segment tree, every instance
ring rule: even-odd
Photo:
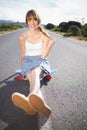
[[[72,25],[74,25],[80,28],[82,27],[80,22],[73,21],[69,21],[68,23],[69,27]]]
[[[81,31],[83,36],[86,37],[87,37],[87,24],[85,24],[84,26],[83,24]]]
[[[46,25],[45,26],[46,29],[50,29],[50,30],[54,28],[56,26],[51,23],[49,23]]]
[[[68,23],[67,22],[63,22],[59,24],[59,28],[60,28],[62,32],[67,32],[67,31],[69,27]]]

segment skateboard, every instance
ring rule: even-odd
[[[51,70],[51,74],[45,74],[40,78],[43,79],[47,79],[45,80],[50,81],[52,78],[52,74],[56,73],[58,71],[56,70],[58,69],[54,68],[52,69]],[[18,80],[22,80],[23,78],[22,73],[22,69],[18,69],[16,70],[17,78]]]

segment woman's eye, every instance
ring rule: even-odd
[[[33,18],[28,18],[28,21],[31,21],[32,19]]]
[[[37,18],[34,18],[35,21],[37,21]]]
[[[35,20],[33,21],[37,21],[37,18],[28,18],[28,21]]]

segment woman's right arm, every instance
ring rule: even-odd
[[[23,35],[19,37],[19,42],[21,50],[21,67],[22,65],[22,61],[24,60],[25,56],[25,39],[24,35]]]

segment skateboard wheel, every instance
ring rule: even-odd
[[[52,79],[52,76],[51,75],[47,75],[46,78],[48,81]]]
[[[22,74],[18,74],[17,78],[19,79],[17,80],[22,80]]]

